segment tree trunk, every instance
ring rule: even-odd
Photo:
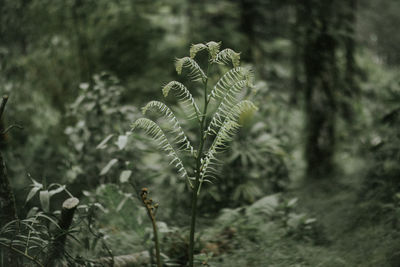
[[[356,20],[357,0],[346,0],[346,13],[345,30],[346,34],[345,38],[346,60],[346,69],[345,80],[348,84],[350,89],[351,89],[350,94],[353,94],[358,91],[355,81],[354,77],[355,77],[356,66],[355,59],[355,30]]]
[[[86,81],[90,81],[92,74],[92,66],[90,57],[89,52],[89,43],[87,39],[87,34],[84,32],[85,22],[86,24],[84,12],[83,6],[84,8],[84,2],[81,0],[75,0],[71,10],[73,23],[74,28],[77,47],[78,61],[80,78],[80,82]]]
[[[343,118],[348,122],[352,122],[354,117],[354,111],[352,107],[352,100],[358,93],[360,89],[356,81],[356,73],[357,67],[355,59],[355,50],[356,46],[355,35],[356,15],[357,5],[357,0],[345,0],[343,8],[343,29],[344,35],[343,40],[344,46],[345,60],[343,86],[343,96],[341,108]]]
[[[255,62],[254,53],[254,48],[256,40],[255,39],[254,23],[256,6],[255,8],[253,1],[245,0],[240,0],[240,10],[241,14],[240,25],[240,29],[245,37],[245,41],[243,45],[243,49],[242,52],[246,59],[251,62]]]
[[[11,187],[9,179],[7,173],[6,166],[0,150],[0,212],[0,228],[4,226],[8,222],[18,219],[16,206],[14,194]],[[7,266],[17,266],[18,260],[19,257],[7,250],[2,250],[2,256]],[[2,101],[0,107],[0,121],[3,115],[8,98],[7,96],[3,96]],[[5,135],[3,133],[4,129],[0,129],[0,138],[3,139]],[[4,140],[0,140],[0,143]]]
[[[1,212],[0,219],[0,225],[2,226],[7,223],[13,220],[17,219],[16,207],[14,195],[8,178],[6,168],[1,152],[0,153],[0,208]]]
[[[302,46],[301,32],[302,27],[301,22],[302,21],[301,17],[301,5],[296,0],[293,4],[293,14],[294,20],[291,26],[291,39],[292,43],[291,56],[291,81],[292,89],[290,102],[295,105],[299,103],[298,99],[302,90],[301,86],[302,86],[300,79],[301,72],[301,68]]]
[[[306,177],[311,179],[328,177],[333,169],[333,160],[335,145],[335,130],[336,108],[335,90],[337,79],[337,74],[335,53],[336,49],[336,37],[332,26],[334,21],[334,5],[332,1],[305,0],[303,3],[305,33],[304,54],[303,60],[306,79],[305,97],[306,115],[306,144],[305,155],[307,166],[306,173]]]

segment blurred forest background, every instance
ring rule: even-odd
[[[130,123],[142,116],[140,108],[150,100],[162,98],[161,87],[171,80],[178,79],[173,66],[175,58],[187,55],[191,44],[214,41],[241,53],[241,64],[254,70],[255,80],[253,100],[260,110],[241,118],[242,128],[223,157],[218,180],[204,186],[199,199],[199,227],[196,237],[196,266],[400,266],[400,35],[397,28],[400,23],[400,0],[350,0],[330,1],[312,0],[221,0],[217,1],[173,0],[62,0],[0,0],[0,94],[10,96],[1,123],[0,158],[7,166],[7,174],[1,169],[2,212],[0,238],[2,253],[0,265],[9,266],[7,243],[12,239],[28,255],[42,255],[30,242],[49,243],[51,223],[59,214],[63,201],[72,195],[81,200],[66,245],[64,259],[72,266],[95,264],[94,259],[131,255],[153,250],[151,225],[137,193],[147,186],[153,199],[159,203],[157,215],[164,266],[185,266],[187,258],[190,194],[185,182],[179,179],[175,171],[143,136],[130,133]],[[9,221],[16,218],[27,220],[39,214],[45,216],[39,220],[37,241],[30,234],[10,236]],[[15,196],[16,212],[4,210],[5,177],[9,180]],[[13,261],[16,266],[35,264],[26,258]],[[193,121],[181,121],[185,129],[193,129]],[[6,131],[7,127],[16,124],[23,127]],[[196,140],[196,133],[189,131],[188,136]],[[151,266],[147,257],[142,266]]]

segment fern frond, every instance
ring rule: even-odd
[[[217,109],[212,118],[207,130],[209,134],[210,133],[216,134],[215,129],[221,127],[222,123],[223,123],[225,118],[228,117],[236,103],[237,103],[238,96],[248,84],[246,80],[242,80],[231,86],[231,87],[225,94],[225,95],[219,104]]]
[[[158,101],[150,101],[147,105],[142,108],[143,115],[144,113],[145,115],[148,110],[156,110],[160,112],[168,121],[171,124],[172,128],[172,132],[176,134],[176,138],[172,141],[177,144],[182,146],[178,149],[183,149],[189,151],[193,155],[194,155],[194,151],[193,147],[184,132],[180,125],[178,120],[170,108],[163,103]]]
[[[169,93],[171,90],[175,91],[175,94],[177,98],[181,101],[183,105],[185,110],[191,109],[191,111],[188,115],[189,119],[192,119],[195,115],[198,119],[200,115],[200,111],[192,95],[189,91],[182,83],[175,81],[171,81],[162,88],[162,90],[164,97],[167,97]]]
[[[212,174],[216,171],[213,167],[217,162],[216,155],[222,151],[227,148],[227,143],[230,142],[240,126],[237,121],[242,113],[252,110],[257,110],[257,108],[251,101],[247,100],[243,100],[234,106],[231,111],[225,119],[215,138],[204,159],[202,162],[201,171],[201,182],[203,182],[205,178],[213,177]]]
[[[171,158],[170,164],[175,166],[178,170],[178,172],[182,177],[187,178],[190,183],[190,180],[188,174],[181,160],[174,149],[171,144],[168,140],[163,131],[155,122],[149,119],[145,118],[139,118],[133,123],[131,127],[132,127],[131,132],[139,128],[144,130],[144,132],[157,142],[157,144],[161,149],[167,153],[167,156]]]
[[[219,52],[216,57],[215,62],[221,64],[227,64],[231,61],[234,67],[238,67],[240,64],[240,53],[238,53],[234,51],[231,49],[227,48]]]
[[[229,113],[225,120],[232,120],[237,122],[242,114],[246,112],[255,111],[259,109],[254,105],[254,103],[248,100],[242,100],[233,107]]]
[[[232,141],[234,135],[236,134],[237,130],[240,126],[238,123],[232,120],[227,120],[220,129],[212,144],[202,162],[200,173],[200,185],[207,178],[212,178],[215,176],[211,175],[217,171],[212,167],[218,162],[216,155],[222,151],[227,148],[227,143]],[[196,193],[199,193],[200,189],[199,187],[199,191]]]
[[[197,53],[208,48],[207,45],[200,43],[198,44],[192,44],[190,48],[190,58],[194,59]]]
[[[219,99],[223,98],[226,94],[227,91],[235,84],[242,80],[246,80],[248,86],[251,86],[252,72],[250,69],[241,67],[237,67],[230,70],[223,75],[216,84],[213,88],[208,96],[208,101],[210,101],[211,97],[216,98],[214,99]]]
[[[211,61],[213,62],[215,61],[220,50],[220,48],[221,42],[210,41],[205,44],[201,43],[197,44],[192,44],[191,48],[190,49],[190,58],[194,59],[196,57],[197,53],[203,50],[208,50],[210,57]]]
[[[206,44],[208,48],[209,53],[211,57],[212,62],[213,61],[217,58],[217,54],[219,53],[220,49],[221,42],[220,42],[211,41]]]
[[[182,69],[184,68],[188,68],[189,70],[189,76],[192,80],[196,81],[201,80],[205,80],[207,77],[203,70],[201,68],[195,60],[190,57],[185,57],[181,58],[177,58],[175,64],[176,70],[179,75],[182,73]]]

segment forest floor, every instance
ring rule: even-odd
[[[383,216],[364,201],[360,201],[359,193],[365,177],[365,161],[347,159],[342,172],[333,178],[305,183],[300,177],[287,192],[266,196],[252,204],[232,209],[223,209],[219,213],[199,218],[198,229],[197,266],[222,267],[306,267],[400,267],[400,236],[393,226],[393,216]],[[174,263],[186,263],[185,253],[187,242],[188,229],[184,225],[175,227],[166,227],[162,232],[162,252],[169,256]],[[116,243],[110,243],[110,247],[118,247],[117,255],[127,254],[131,251],[141,251],[143,243],[127,246],[126,236],[133,236],[132,231],[128,232],[121,231],[117,236],[114,227],[111,231]],[[115,221],[104,221],[104,225],[117,225],[116,219],[122,220],[121,216],[113,216],[109,214],[105,217]],[[116,198],[118,189],[106,199],[112,200],[116,206],[121,200]],[[126,215],[126,224],[130,225],[132,219]],[[177,214],[176,218],[184,218],[185,214]],[[128,205],[125,210],[132,211]],[[292,226],[297,219],[297,226]],[[133,218],[138,214],[132,213]],[[256,206],[262,209],[257,211]],[[122,210],[115,213],[126,212]],[[308,221],[312,223],[301,224]]]
[[[313,263],[310,266],[388,266],[400,266],[400,261],[396,265],[395,249],[396,237],[394,231],[390,230],[390,222],[384,220],[379,222],[375,222],[371,220],[374,216],[374,210],[366,211],[370,214],[363,214],[364,209],[360,209],[355,192],[355,188],[347,187],[338,190],[334,189],[327,192],[316,191],[311,193],[310,189],[304,190],[298,194],[301,203],[300,207],[310,214],[314,215],[323,226],[326,237],[329,241],[327,245],[323,247],[324,253],[317,255],[310,255]]]
[[[358,267],[396,267],[400,266],[400,254],[399,249],[400,245],[399,236],[391,225],[391,221],[387,219],[376,219],[376,212],[372,210],[367,210],[359,204],[357,193],[361,184],[361,180],[354,176],[357,172],[359,177],[365,177],[358,171],[353,174],[349,173],[337,178],[336,185],[332,186],[331,182],[324,184],[324,182],[316,183],[311,186],[299,185],[283,195],[288,198],[296,197],[298,199],[297,210],[317,220],[320,230],[318,235],[322,235],[323,242],[315,242],[308,240],[299,240],[286,235],[278,228],[270,228],[271,231],[262,232],[263,237],[255,241],[248,237],[235,237],[240,244],[237,248],[223,256],[217,257],[218,261],[214,266],[261,266],[294,266],[298,267],[304,266],[337,267],[341,266]]]

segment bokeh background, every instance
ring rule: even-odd
[[[200,197],[200,227],[198,256],[212,266],[400,266],[399,220],[400,216],[400,71],[400,33],[400,2],[396,0],[342,0],[338,1],[296,0],[185,0],[114,0],[0,0],[0,93],[10,95],[1,129],[13,124],[23,125],[23,130],[15,129],[2,136],[0,146],[16,198],[18,214],[24,219],[32,207],[43,208],[37,196],[26,202],[33,178],[45,187],[53,182],[64,185],[84,203],[100,203],[103,209],[95,220],[116,256],[151,248],[149,225],[136,195],[141,187],[148,187],[161,206],[157,216],[164,226],[162,250],[171,262],[183,265],[187,258],[186,252],[190,202],[190,193],[186,185],[145,137],[129,134],[131,123],[141,116],[140,108],[151,99],[162,99],[161,87],[169,81],[179,79],[173,66],[175,58],[188,55],[190,45],[212,40],[241,53],[241,64],[253,68],[255,77],[252,99],[259,108],[258,112],[241,116],[243,127],[223,158],[219,178],[205,187]],[[80,244],[71,242],[70,254],[90,258],[107,255],[104,246],[88,242],[83,251]],[[195,124],[191,121],[182,121],[190,137],[196,140]],[[65,197],[62,193],[51,198],[51,208],[57,210]],[[81,232],[80,240],[94,239]],[[166,100],[180,112],[173,99]],[[219,72],[210,78],[216,82]]]

